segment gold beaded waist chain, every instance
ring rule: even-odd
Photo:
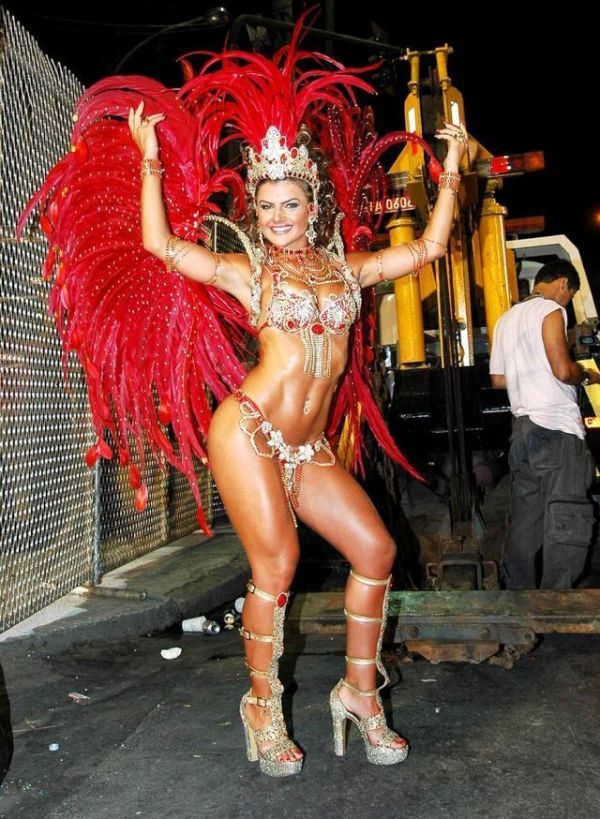
[[[334,466],[335,458],[324,432],[315,441],[297,445],[291,445],[286,442],[282,432],[274,428],[272,424],[263,414],[254,401],[238,389],[233,395],[240,405],[240,428],[250,439],[251,446],[257,456],[277,460],[280,470],[284,488],[294,523],[297,527],[295,511],[299,506],[299,495],[301,486],[303,464],[312,463],[316,466],[325,467]]]

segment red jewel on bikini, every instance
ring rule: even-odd
[[[284,607],[287,603],[288,597],[287,593],[280,593],[277,598],[276,603],[279,608]]]
[[[325,329],[323,325],[319,323],[316,323],[312,325],[311,329],[312,333],[316,335],[320,335],[324,333]]]

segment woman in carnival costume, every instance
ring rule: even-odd
[[[467,140],[465,128],[447,123],[435,135],[449,145],[442,172],[434,158],[428,167],[440,190],[431,217],[419,240],[371,253],[368,201],[382,190],[384,175],[378,159],[389,146],[407,139],[431,152],[415,135],[399,132],[377,140],[370,118],[356,107],[353,90],[373,91],[357,70],[299,48],[300,21],[290,43],[271,58],[234,50],[212,56],[195,75],[188,59],[182,60],[188,80],[177,94],[144,77],[111,77],[90,88],[79,102],[71,152],[53,168],[20,222],[39,203],[41,226],[51,242],[43,273],[55,276],[50,299],[66,351],[76,351],[84,367],[97,442],[85,456],[89,465],[114,454],[105,439],[108,430],[135,491],[135,508],[144,510],[148,494],[142,479],[144,438],[161,462],[169,461],[186,474],[200,506],[193,458],[208,462],[227,512],[252,567],[241,630],[251,686],[239,705],[249,759],[272,777],[300,772],[304,753],[288,736],[282,713],[278,662],[283,650],[283,621],[299,555],[297,518],[334,546],[352,566],[346,587],[347,649],[345,673],[330,694],[335,753],[344,755],[347,720],[359,727],[369,762],[392,765],[407,758],[408,742],[387,727],[379,692],[389,680],[380,656],[396,545],[365,492],[333,452],[328,437],[344,421],[345,437],[355,443],[348,465],[361,468],[361,422],[366,421],[387,453],[415,475],[392,442],[371,393],[368,380],[372,310],[361,308],[362,291],[372,307],[372,287],[379,282],[417,274],[446,251]],[[221,222],[236,233],[242,252],[216,252],[205,245],[208,227]],[[221,166],[223,146],[235,139],[242,141],[243,168]],[[236,204],[232,222],[219,214],[215,199],[228,189]],[[248,372],[248,333],[256,338],[258,361]],[[212,416],[206,387],[220,404]],[[237,226],[240,215],[246,216],[246,231]],[[209,531],[199,507],[200,526]]]

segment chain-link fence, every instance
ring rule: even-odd
[[[74,105],[83,88],[73,75],[41,52],[34,39],[4,10],[0,7],[0,414],[0,632],[25,618],[80,583],[97,579],[101,574],[196,528],[195,505],[185,478],[171,471],[161,471],[148,452],[146,477],[152,500],[144,514],[134,512],[131,490],[117,464],[100,460],[92,473],[84,464],[83,455],[94,439],[88,413],[85,386],[78,362],[73,358],[68,362],[69,384],[65,390],[60,342],[47,306],[48,285],[40,275],[47,244],[32,219],[21,242],[15,240],[15,226],[20,212],[51,166],[67,149]],[[212,519],[212,483],[205,471],[200,482],[207,520]]]

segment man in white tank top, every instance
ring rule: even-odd
[[[532,294],[505,313],[495,326],[490,363],[491,382],[494,388],[507,389],[513,418],[509,463],[512,475],[509,536],[503,576],[508,589],[536,588],[536,561],[541,549],[541,588],[570,589],[583,570],[592,535],[593,511],[587,494],[595,470],[584,438],[585,434],[577,401],[576,384],[600,383],[600,374],[584,368],[570,359],[566,331],[567,315],[565,309],[580,286],[578,273],[570,262],[559,260],[547,263],[537,272]]]

